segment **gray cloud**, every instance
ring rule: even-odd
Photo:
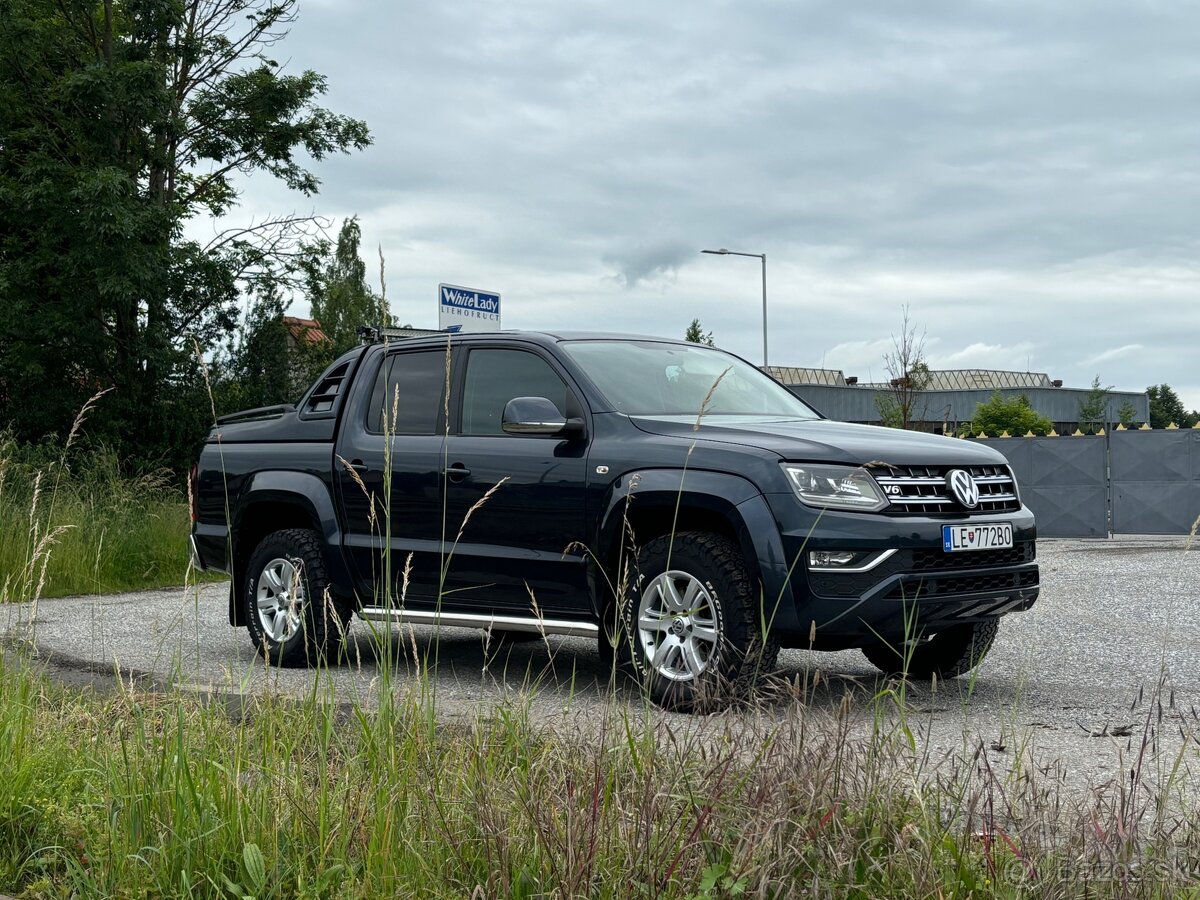
[[[863,359],[842,363],[837,347],[888,340],[906,302],[945,359],[1019,369],[1031,365],[1084,384],[1094,373],[1122,388],[1196,383],[1191,345],[1200,326],[1200,239],[1195,212],[1200,206],[1200,66],[1193,47],[1200,11],[1195,5],[1103,0],[1089,4],[944,0],[912,6],[877,0],[847,5],[830,0],[667,3],[462,1],[451,4],[309,3],[284,46],[294,68],[313,67],[330,78],[329,106],[368,119],[377,143],[363,155],[321,163],[321,213],[360,216],[366,245],[382,244],[389,258],[389,294],[429,320],[437,281],[476,284],[505,292],[507,324],[522,327],[596,327],[678,334],[697,315],[721,343],[756,360],[762,350],[756,261],[699,256],[713,245],[768,253],[772,363],[862,368]],[[260,178],[245,186],[246,213],[294,207],[298,200]],[[1200,389],[1184,387],[1185,401],[1200,408]],[[1105,357],[1105,348],[1142,347]]]
[[[681,263],[689,261],[696,252],[694,248],[682,241],[656,242],[627,249],[605,259],[605,262],[617,269],[616,279],[623,287],[632,288],[645,283],[665,280],[672,281]]]

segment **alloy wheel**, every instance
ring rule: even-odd
[[[685,571],[669,570],[654,578],[641,594],[637,618],[637,628],[641,649],[650,665],[659,675],[674,681],[690,681],[701,675],[717,661],[719,641],[715,603],[705,584]]]
[[[259,622],[265,634],[273,641],[280,644],[285,643],[293,637],[301,627],[301,617],[306,599],[302,577],[303,565],[302,560],[279,557],[271,560],[264,567],[258,579],[256,600]]]

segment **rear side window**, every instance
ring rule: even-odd
[[[541,397],[551,400],[565,416],[567,408],[567,388],[563,380],[545,360],[531,352],[506,349],[473,349],[468,358],[464,389],[461,433],[468,435],[503,435],[502,420],[504,408],[509,401],[518,397]]]
[[[367,417],[367,430],[376,433],[384,433],[386,422],[388,434],[437,434],[446,381],[446,357],[443,350],[393,354],[384,360],[372,391]]]

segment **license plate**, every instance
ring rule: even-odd
[[[1012,525],[1007,523],[986,523],[969,525],[943,525],[943,547],[945,552],[954,552],[1009,548],[1013,546]]]

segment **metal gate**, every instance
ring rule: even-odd
[[[1200,429],[1137,430],[1115,431],[1105,435],[975,439],[980,443],[994,447],[1006,456],[1017,479],[1023,502],[1035,513],[1040,537],[1102,537],[1112,534],[1187,534],[1200,515]]]
[[[1113,533],[1156,534],[1187,534],[1200,515],[1200,430],[1118,431],[1110,435],[1110,459],[1112,486],[1112,529]]]
[[[990,438],[976,440],[1000,451],[1008,460],[1018,483],[1021,499],[1036,515],[1039,536],[1050,537],[1105,537],[1109,534],[1106,465],[1106,436],[1073,437]]]

